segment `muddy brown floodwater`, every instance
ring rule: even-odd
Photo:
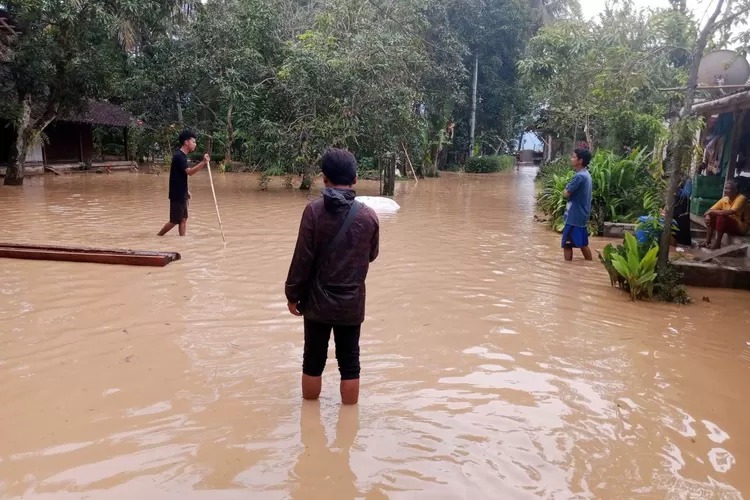
[[[558,237],[534,221],[534,169],[485,177],[457,176],[398,186],[399,214],[381,220],[381,257],[372,267],[368,285],[368,316],[363,332],[361,405],[357,408],[339,408],[336,364],[328,362],[320,404],[301,404],[299,383],[302,349],[302,322],[287,313],[283,285],[306,195],[279,187],[259,193],[254,176],[215,175],[228,246],[222,247],[206,173],[192,179],[193,200],[187,238],[154,236],[168,216],[167,176],[131,174],[33,179],[22,189],[0,188],[0,241],[75,244],[181,252],[184,259],[161,269],[69,263],[0,260],[0,499],[212,500],[237,499],[444,499],[605,498],[736,499],[750,492],[750,293],[691,290],[699,302],[688,307],[632,302],[611,287],[599,263],[563,263]],[[359,194],[375,194],[378,186],[367,183]]]

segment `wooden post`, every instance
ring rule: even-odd
[[[726,179],[729,180],[734,178],[737,164],[737,158],[739,153],[740,141],[742,134],[742,127],[744,123],[745,114],[747,110],[738,111],[738,110],[733,113],[733,126],[732,133],[731,152],[727,170],[727,174]]]
[[[397,158],[396,153],[389,153],[385,155],[385,166],[381,171],[381,196],[393,196],[395,192],[395,178],[396,162]]]
[[[83,152],[83,147],[82,130],[82,125],[78,125],[77,130],[78,128],[79,134],[79,159],[81,163],[85,163]]]
[[[396,153],[389,153],[387,157],[386,166],[384,172],[383,193],[381,193],[385,196],[393,196],[395,192],[395,177],[396,163],[397,157]]]
[[[378,167],[379,189],[379,193],[382,197],[383,193],[383,182],[384,172],[382,168],[382,157],[378,156]]]
[[[129,144],[128,129],[126,126],[123,130],[124,144],[125,158],[126,162],[130,160],[129,153]]]

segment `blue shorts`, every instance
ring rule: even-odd
[[[589,246],[588,229],[584,227],[565,225],[562,236],[561,248],[581,248]]]

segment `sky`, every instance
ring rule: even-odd
[[[583,14],[588,18],[592,18],[596,16],[605,9],[605,0],[579,0],[583,10]],[[635,7],[651,7],[655,8],[668,7],[670,3],[666,0],[634,0]],[[688,4],[690,8],[696,8],[694,7],[701,4],[706,5],[706,3],[699,0],[689,0]]]
[[[715,0],[687,0],[687,7],[696,14],[699,19],[703,20],[708,16],[707,11],[712,7],[716,5]],[[604,10],[605,6],[606,0],[579,0],[585,16],[590,19],[595,17]],[[635,6],[641,8],[649,7],[654,8],[666,8],[670,5],[668,0],[632,0]]]

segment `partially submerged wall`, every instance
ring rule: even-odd
[[[722,288],[750,290],[750,268],[733,267],[709,263],[701,263],[683,260],[677,260],[672,262],[673,264],[683,275],[682,283],[689,286],[712,288]]]

